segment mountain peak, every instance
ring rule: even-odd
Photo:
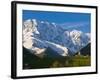
[[[32,19],[34,25],[37,26],[37,20],[36,19]]]

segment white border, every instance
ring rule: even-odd
[[[96,66],[95,67],[96,63],[95,61],[96,59],[96,52],[95,54],[96,50],[95,48],[96,46],[96,42],[95,44],[96,40],[95,42],[96,38],[95,40],[96,35],[95,37],[96,32],[95,28],[96,22],[95,23],[96,19],[95,21],[96,14],[96,10],[94,9],[84,8],[68,7],[62,7],[54,6],[38,5],[33,5],[21,4],[17,4],[17,77],[26,76],[30,76],[45,75],[56,74],[60,74],[67,73],[65,74],[72,73],[78,73],[91,72],[95,72]],[[89,67],[75,67],[71,68],[73,67],[67,68],[61,68],[45,69],[39,69],[23,70],[22,67],[22,12],[23,8],[25,10],[35,10],[48,11],[52,11],[56,12],[54,11],[63,12],[72,12],[91,13],[91,43],[92,41],[91,46],[91,66]]]

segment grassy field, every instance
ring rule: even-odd
[[[91,65],[91,61],[90,56],[73,56],[71,57],[66,57],[66,60],[64,57],[64,60],[62,59],[64,62],[63,62],[60,60],[59,59],[54,61],[51,66],[52,67],[77,67],[86,66],[90,66]]]
[[[23,48],[23,69],[33,69],[48,68],[52,68],[67,67],[76,67],[87,66],[91,66],[91,56],[87,55],[89,56],[77,55],[73,56],[61,57],[62,56],[58,57],[54,57],[50,56],[50,54],[52,54],[53,53],[49,51],[49,53],[49,55],[48,52],[45,54],[48,54],[46,57],[45,55],[43,58],[38,57],[35,55],[29,52],[27,49]]]
[[[66,67],[77,67],[86,66],[90,66],[91,64],[91,59],[90,58],[92,57],[88,56],[85,56],[79,55],[68,57],[54,58],[47,58],[49,57],[40,58],[34,55],[30,54],[24,54],[23,61],[23,69],[32,69],[47,68],[51,68]]]

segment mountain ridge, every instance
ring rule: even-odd
[[[51,23],[43,21],[38,21],[35,19],[31,19],[24,21],[23,30],[23,46],[28,49],[33,50],[35,50],[32,48],[38,47],[36,48],[44,49],[49,47],[53,49],[54,51],[58,51],[59,54],[63,54],[60,56],[65,56],[63,55],[67,56],[67,54],[71,54],[67,52],[70,50],[73,54],[79,50],[84,47],[90,42],[90,37],[88,32],[88,34],[78,30],[75,30],[75,29],[71,31],[65,30],[62,29],[61,26],[60,26],[55,23]],[[66,52],[65,54],[63,53]]]

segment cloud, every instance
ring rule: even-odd
[[[89,25],[89,22],[70,22],[62,24],[59,25],[66,29],[77,28],[81,27],[85,27],[85,26]]]

